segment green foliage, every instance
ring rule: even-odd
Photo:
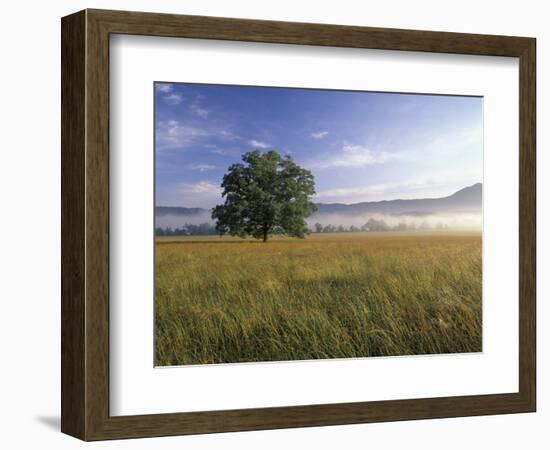
[[[222,185],[225,203],[212,209],[212,218],[216,220],[216,228],[220,234],[229,234],[233,236],[245,237],[249,236],[266,241],[270,234],[282,234],[293,237],[303,238],[308,232],[305,218],[317,210],[309,198],[315,194],[315,181],[311,172],[298,166],[288,155],[283,158],[276,150],[265,153],[258,151],[248,152],[242,156],[243,163],[233,164],[223,178]]]

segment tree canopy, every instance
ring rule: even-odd
[[[242,163],[237,163],[230,166],[222,181],[224,204],[216,206],[212,211],[212,218],[216,220],[216,229],[222,234],[244,237],[250,236],[267,242],[269,234],[278,233],[294,237],[302,238],[307,234],[308,230],[305,218],[317,210],[316,206],[311,202],[311,196],[315,194],[315,181],[312,173],[296,164],[289,155],[282,157],[275,149],[265,153],[256,150],[242,155]]]

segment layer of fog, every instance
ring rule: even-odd
[[[341,225],[347,229],[352,226],[360,229],[370,219],[374,219],[378,221],[383,221],[390,227],[395,227],[405,224],[407,228],[435,228],[466,229],[477,230],[481,229],[482,223],[482,214],[462,213],[430,214],[424,215],[398,215],[374,213],[370,213],[362,215],[352,215],[330,214],[315,214],[307,219],[308,227],[315,230],[315,224],[320,223],[323,227],[330,225],[337,227]],[[186,224],[199,225],[204,223],[211,224],[215,223],[212,219],[209,210],[202,213],[186,215],[157,215],[155,219],[155,227],[166,229],[170,228],[174,229],[183,227]]]
[[[164,229],[169,228],[173,229],[182,227],[186,224],[199,225],[204,223],[213,224],[210,211],[205,211],[200,213],[187,215],[156,215],[155,220],[155,227]]]
[[[347,228],[353,226],[359,229],[371,219],[379,221],[383,221],[390,227],[396,227],[404,224],[408,228],[442,228],[472,230],[480,230],[482,226],[482,218],[481,214],[466,213],[455,213],[414,215],[400,214],[396,215],[390,214],[370,213],[362,215],[346,215],[329,213],[327,214],[315,214],[307,219],[308,226],[313,230],[316,223],[320,223],[324,227],[328,225],[332,225],[337,227],[341,225]]]

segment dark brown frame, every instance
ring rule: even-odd
[[[344,26],[99,10],[85,10],[62,18],[62,408],[61,427],[63,432],[85,440],[96,440],[330,425],[525,412],[536,410],[536,191],[535,66],[536,40],[532,38]],[[128,416],[109,416],[109,49],[109,35],[114,33],[144,35],[393,50],[518,57],[520,81],[519,115],[520,119],[519,260],[519,392],[501,394],[281,407],[235,410]]]

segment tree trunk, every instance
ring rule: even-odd
[[[264,243],[267,242],[268,238],[268,228],[266,227],[264,227],[263,232],[263,241]]]

